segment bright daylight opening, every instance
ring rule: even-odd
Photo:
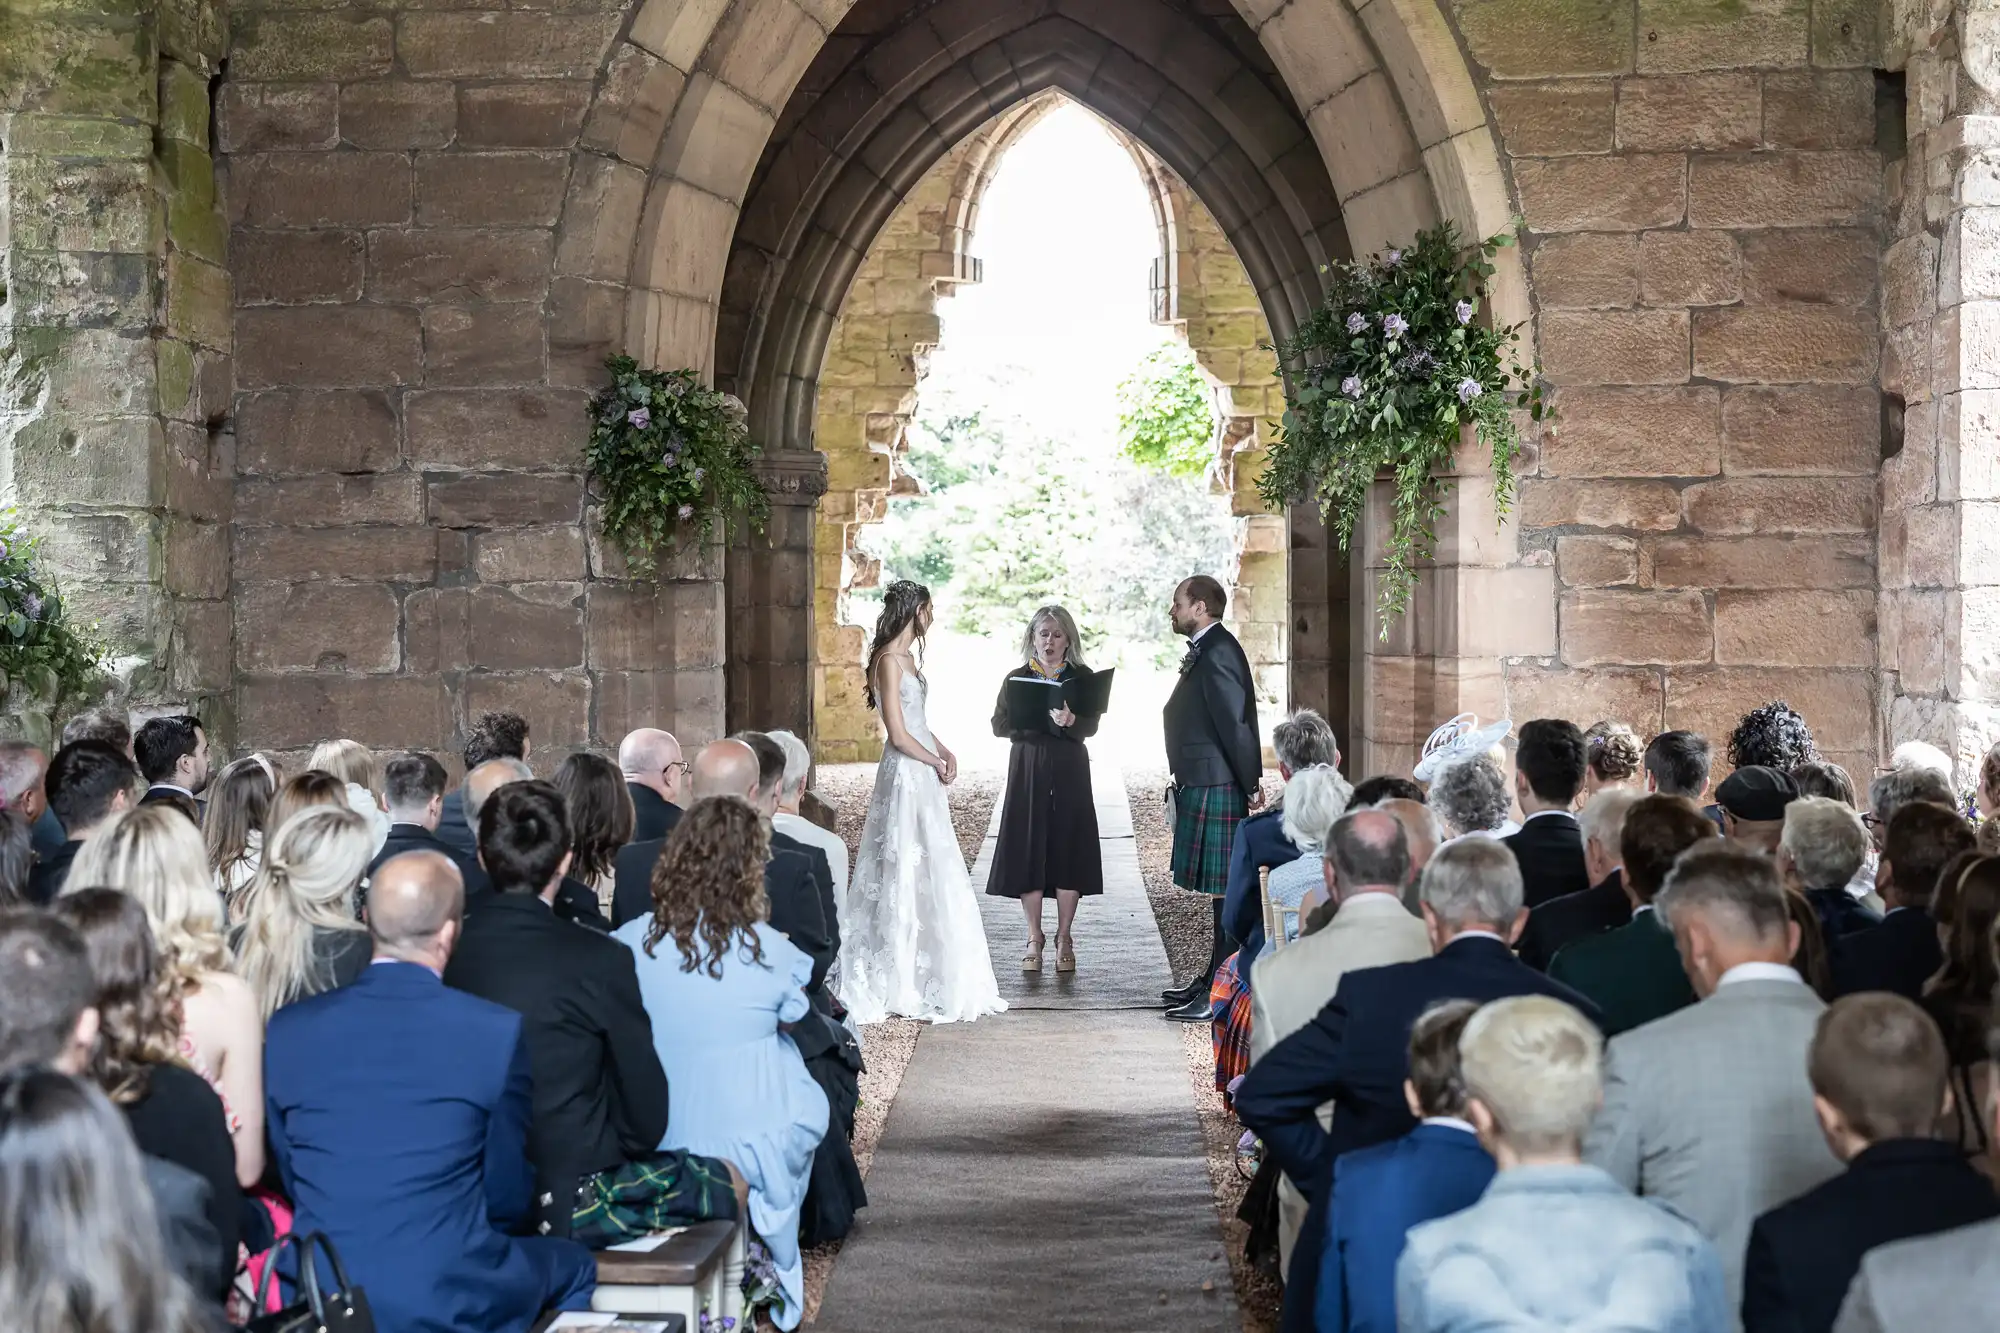
[[[972,250],[984,263],[983,279],[939,303],[941,334],[920,385],[906,464],[927,493],[892,501],[885,522],[865,529],[860,542],[882,562],[881,582],[910,577],[931,587],[938,611],[928,650],[932,724],[968,767],[1004,767],[1008,742],[991,735],[990,719],[1001,677],[1022,662],[1021,635],[1035,607],[1058,601],[1075,616],[1091,667],[1117,666],[1116,691],[1093,748],[1127,768],[1165,766],[1160,717],[1184,645],[1168,624],[1167,604],[1179,579],[1203,571],[1229,581],[1234,532],[1228,496],[1218,492],[1211,465],[1219,419],[1214,391],[1175,329],[1152,321],[1149,284],[1161,234],[1133,159],[1091,112],[1066,101],[1008,149],[981,203]],[[880,587],[852,595],[847,619],[871,627],[879,607]]]

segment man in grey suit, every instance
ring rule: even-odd
[[[1996,1310],[2000,1310],[2000,1217],[1936,1234],[1883,1245],[1867,1253],[1847,1293],[1833,1333],[1901,1333],[1902,1329],[1928,1333],[1986,1333],[1995,1326]],[[1987,1049],[1993,1064],[1992,1133],[2000,1134],[2000,1026],[1988,1030]]]
[[[1614,1038],[1607,1049],[1603,1107],[1585,1144],[1585,1157],[1642,1196],[1656,1197],[1690,1218],[1715,1244],[1722,1260],[1731,1311],[1739,1311],[1747,1236],[1756,1216],[1826,1180],[1841,1170],[1819,1130],[1805,1059],[1824,1005],[1789,965],[1799,938],[1771,859],[1730,843],[1706,843],[1683,853],[1655,902],[1672,931],[1699,1003]]]
[[[1373,809],[1348,812],[1333,824],[1324,855],[1324,877],[1338,911],[1326,925],[1256,962],[1253,969],[1252,1065],[1280,1041],[1307,1024],[1331,1000],[1346,972],[1429,957],[1432,949],[1426,923],[1403,907],[1399,895],[1411,877],[1412,857],[1405,828],[1395,814]],[[1281,1271],[1289,1271],[1293,1244],[1306,1214],[1306,1199],[1288,1178],[1279,1184]],[[1320,1107],[1321,1124],[1331,1127],[1331,1104]]]

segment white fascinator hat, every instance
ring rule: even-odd
[[[1434,730],[1424,745],[1421,757],[1413,772],[1414,779],[1428,785],[1449,766],[1487,754],[1511,734],[1511,719],[1500,719],[1482,724],[1475,713],[1458,714]]]

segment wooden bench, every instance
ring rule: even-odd
[[[621,1320],[627,1318],[647,1324],[664,1325],[664,1333],[699,1333],[683,1316],[657,1314],[641,1316],[620,1316]],[[532,1326],[531,1333],[549,1333],[564,1316],[560,1314],[548,1314]],[[599,1315],[592,1317],[601,1318],[605,1316]]]
[[[685,1318],[691,1331],[697,1328],[704,1309],[716,1317],[740,1317],[740,1288],[745,1262],[745,1241],[743,1227],[732,1221],[709,1221],[663,1235],[658,1244],[644,1251],[609,1249],[596,1253],[598,1284],[591,1307],[596,1311],[636,1316],[678,1314]]]

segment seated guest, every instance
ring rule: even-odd
[[[15,1188],[0,1191],[8,1214],[0,1220],[0,1234],[9,1238],[8,1262],[0,1264],[0,1292],[11,1333],[48,1293],[45,1285],[80,1263],[97,1269],[125,1254],[149,1275],[175,1273],[205,1299],[213,1300],[225,1289],[235,1270],[235,1246],[225,1250],[207,1215],[212,1204],[202,1175],[148,1154],[137,1170],[105,1170],[117,1156],[100,1143],[78,1147],[85,1155],[64,1174],[71,1189],[107,1188],[114,1191],[118,1225],[92,1239],[70,1229],[60,1201]],[[86,946],[69,926],[48,913],[24,909],[0,914],[0,1076],[11,1078],[40,1065],[79,1079],[89,1076],[101,1019],[92,1002],[95,986]],[[29,1155],[43,1157],[49,1145],[22,1142],[0,1128],[0,1180],[23,1183],[44,1178],[25,1169]],[[44,1326],[51,1333],[77,1333],[77,1311],[59,1304]],[[122,1130],[111,1137],[131,1151],[132,1136]],[[53,1221],[63,1223],[55,1236],[42,1234]]]
[[[476,831],[485,802],[502,787],[515,782],[533,780],[533,773],[523,761],[507,758],[490,760],[471,771],[460,790],[462,810]],[[596,895],[580,883],[566,878],[555,899],[553,909],[559,920],[587,926],[601,933],[609,934],[610,924],[599,909]],[[475,888],[467,898],[468,908],[476,912],[490,899],[492,891],[489,874],[482,868]]]
[[[239,1184],[247,1190],[259,1181],[265,1165],[262,1080],[263,1021],[256,994],[232,970],[220,900],[198,829],[171,806],[158,802],[128,810],[91,839],[76,859],[67,891],[103,886],[129,893],[146,910],[164,969],[176,987],[183,1014],[178,1056],[219,1092],[230,1120]]]
[[[370,880],[389,859],[413,851],[434,851],[447,856],[458,869],[470,899],[489,891],[484,870],[479,866],[476,854],[463,853],[436,835],[449,780],[442,764],[430,755],[412,752],[392,758],[384,769],[384,795],[391,824],[386,839],[367,870]]]
[[[1469,1121],[1458,1047],[1466,1024],[1479,1006],[1459,999],[1438,1003],[1418,1018],[1411,1031],[1405,1095],[1419,1124],[1403,1138],[1346,1154],[1334,1167],[1327,1242],[1321,1261],[1315,1329],[1320,1333],[1394,1333],[1396,1270],[1410,1228],[1475,1205],[1494,1178],[1495,1165]]]
[[[1924,987],[1921,1004],[1941,1029],[1950,1070],[1953,1104],[1942,1120],[1943,1136],[1985,1173],[2000,1179],[2000,1157],[1986,1128],[1993,1120],[1985,1038],[1992,1015],[1993,998],[2000,987],[2000,965],[1993,942],[1996,922],[2000,922],[2000,861],[1982,854],[1956,859],[1935,895],[1941,911],[1946,889],[1951,888],[1949,911],[1940,922],[1943,964]]]
[[[616,854],[633,839],[636,809],[619,767],[601,756],[581,751],[565,759],[550,781],[563,800],[572,837],[571,862],[565,879],[590,896],[602,918],[613,893]]]
[[[240,903],[261,861],[264,829],[277,788],[276,768],[268,758],[260,754],[236,760],[224,768],[210,785],[210,797],[203,821],[203,838],[219,887],[229,904],[233,919],[241,920]]]
[[[29,884],[34,866],[33,837],[31,826],[24,818],[10,810],[0,809],[0,909],[32,904],[28,894]]]
[[[320,806],[349,810],[344,783],[330,774],[313,770],[307,770],[282,781],[273,798],[264,825],[266,841],[295,815],[306,809]]]
[[[513,760],[521,766],[520,778],[525,779],[534,776],[527,766],[532,750],[529,722],[524,718],[509,712],[487,712],[478,716],[468,734],[461,750],[464,771],[468,777],[481,766],[497,759]],[[435,833],[466,860],[476,860],[476,813],[466,808],[466,787],[446,793]]]
[[[1875,777],[1869,787],[1869,813],[1864,816],[1879,849],[1886,837],[1887,826],[1898,810],[1914,802],[1929,802],[1957,810],[1958,801],[1948,782],[1933,769],[1919,767],[1893,768]]]
[[[1429,957],[1431,940],[1423,921],[1403,908],[1401,894],[1412,873],[1407,838],[1402,824],[1386,811],[1364,810],[1342,815],[1327,832],[1324,851],[1311,859],[1320,863],[1337,911],[1323,928],[1256,962],[1249,1052],[1252,1064],[1315,1017],[1334,995],[1347,972]],[[1305,1196],[1288,1180],[1278,1185],[1281,1265],[1288,1272],[1295,1241],[1306,1212]],[[1321,1123],[1330,1122],[1330,1113],[1321,1111]]]
[[[150,785],[141,799],[141,804],[164,803],[182,812],[199,827],[204,809],[200,797],[210,779],[207,737],[198,719],[187,715],[153,717],[141,727],[132,740],[138,769]]]
[[[2000,1216],[2000,1202],[1990,1182],[1966,1163],[1954,1145],[1935,1138],[1940,1111],[1950,1104],[1947,1054],[1936,1027],[1920,1008],[1899,996],[1873,993],[1840,999],[1821,1016],[1807,1059],[1820,1129],[1833,1153],[1847,1167],[1843,1173],[1759,1217],[1751,1230],[1746,1259],[1742,1313],[1745,1333],[1831,1333],[1843,1298],[1866,1252],[1880,1245]]]
[[[1264,938],[1260,872],[1273,871],[1299,857],[1300,849],[1283,831],[1284,809],[1282,799],[1275,806],[1250,813],[1237,827],[1223,897],[1220,901],[1221,929],[1237,943],[1244,959],[1253,961],[1263,953]],[[1272,742],[1281,777],[1288,784],[1295,773],[1314,766],[1337,767],[1341,755],[1330,725],[1315,711],[1301,708],[1281,721],[1274,727]],[[1245,985],[1255,985],[1245,974],[1253,970],[1244,962],[1237,971]]]
[[[1966,821],[1951,807],[1918,799],[1901,805],[1888,820],[1877,871],[1877,888],[1888,910],[1878,925],[1838,938],[1832,948],[1833,983],[1841,996],[1867,990],[1886,990],[1915,1000],[1921,997],[1924,984],[1943,962],[1936,925],[1928,910],[1941,871],[1955,856],[1975,848],[1975,836]]]
[[[455,867],[442,855],[417,851],[384,864],[371,887],[369,914],[375,961],[354,984],[289,1005],[272,1016],[267,1056],[270,1139],[299,1234],[319,1230],[332,1239],[354,1281],[366,1291],[379,1328],[449,1329],[472,1333],[513,1333],[534,1323],[543,1309],[586,1310],[595,1284],[595,1262],[584,1246],[557,1237],[508,1235],[527,1223],[534,1195],[526,1144],[532,1101],[530,1062],[518,1013],[444,986],[440,979],[459,937],[464,896]]]
[[[1619,842],[1622,883],[1633,910],[1630,923],[1599,936],[1574,942],[1558,951],[1549,966],[1549,976],[1583,993],[1602,1008],[1606,1036],[1614,1036],[1694,1003],[1696,998],[1681,961],[1672,932],[1654,908],[1654,900],[1679,854],[1699,842],[1718,836],[1718,829],[1688,799],[1676,796],[1649,796],[1629,807],[1621,826]]]
[[[1797,791],[1788,774],[1780,770],[1761,766],[1746,766],[1737,770],[1716,787],[1716,802],[1721,811],[1723,833],[1730,841],[1766,855],[1775,855],[1782,835],[1787,807],[1797,799]]]
[[[1719,1333],[1733,1324],[1717,1247],[1680,1216],[1629,1194],[1623,1184],[1586,1160],[1579,1147],[1601,1097],[1601,1038],[1588,1019],[1557,1000],[1532,995],[1489,1003],[1471,1019],[1459,1044],[1470,1118],[1499,1171],[1478,1204],[1411,1230],[1397,1270],[1396,1303],[1401,1333],[1470,1333],[1474,1330],[1618,1328],[1660,1333]]]
[[[31,1066],[0,1075],[0,1175],[9,1185],[0,1195],[0,1234],[6,1237],[8,1262],[0,1267],[0,1308],[6,1308],[9,1333],[72,1333],[87,1328],[138,1327],[153,1333],[206,1333],[214,1321],[188,1283],[174,1273],[159,1234],[159,1210],[149,1192],[142,1158],[115,1109],[94,1086],[60,1071]]]
[[[47,805],[45,783],[49,757],[40,747],[25,741],[0,742],[0,803],[18,815],[31,828],[33,851],[37,857],[52,855],[61,848],[67,837]]]
[[[1790,965],[1823,1001],[1831,1002],[1837,995],[1832,983],[1830,948],[1818,915],[1813,905],[1800,893],[1787,886],[1785,893],[1788,916],[1798,930],[1798,939]]]
[[[653,728],[640,728],[629,733],[619,745],[618,764],[634,804],[635,824],[631,841],[645,842],[664,839],[681,817],[682,810],[678,803],[683,782],[689,771],[679,743],[671,733]]]
[[[375,851],[380,852],[391,823],[383,804],[383,775],[381,761],[371,749],[349,738],[323,742],[314,749],[308,763],[308,769],[326,773],[343,783],[348,806],[367,823]]]
[[[1711,747],[1705,738],[1691,731],[1678,730],[1661,733],[1650,741],[1644,755],[1645,789],[1650,794],[1677,796],[1699,804],[1708,791],[1711,768]]]
[[[777,809],[772,818],[774,830],[825,853],[831,870],[836,909],[845,903],[850,867],[848,846],[840,835],[813,822],[801,813],[812,763],[810,751],[802,740],[789,731],[773,731],[767,735],[782,748],[786,761],[777,801]]]
[[[1427,799],[1425,787],[1407,777],[1395,775],[1378,775],[1363,780],[1355,786],[1349,809],[1374,807],[1392,800],[1408,800],[1421,806]]]
[[[46,779],[50,807],[63,826],[68,839],[56,854],[38,863],[29,878],[28,897],[37,904],[47,905],[62,891],[75,858],[86,841],[136,803],[138,772],[124,755],[106,744],[87,740],[64,745],[52,759]]]
[[[1325,1233],[1323,1212],[1334,1162],[1345,1152],[1402,1136],[1416,1125],[1403,1094],[1409,1029],[1424,1010],[1439,999],[1489,999],[1518,994],[1554,994],[1587,1008],[1591,1002],[1518,962],[1509,946],[1524,922],[1521,876],[1513,854],[1493,838],[1473,837],[1441,848],[1424,872],[1420,890],[1424,918],[1435,952],[1431,958],[1347,972],[1321,1012],[1255,1063],[1237,1092],[1236,1111],[1308,1199],[1308,1212],[1296,1244],[1298,1252],[1320,1254]],[[1285,1333],[1310,1329],[1316,1304],[1317,1268],[1310,1264],[1294,1269],[1285,1296]],[[1336,1104],[1331,1131],[1322,1130],[1316,1108],[1330,1100]]]
[[[796,1329],[803,1315],[803,1269],[796,1235],[815,1152],[829,1125],[828,1101],[784,1028],[811,1015],[805,992],[817,967],[813,959],[762,920],[769,836],[757,811],[738,797],[699,798],[679,823],[653,874],[654,914],[630,921],[615,933],[636,961],[639,987],[667,1083],[701,1091],[674,1099],[660,1147],[736,1162],[749,1186],[749,1220],[775,1263],[782,1296],[773,1318],[780,1329]]]
[[[1731,1311],[1741,1300],[1744,1246],[1754,1217],[1830,1177],[1838,1168],[1817,1127],[1805,1057],[1824,1005],[1789,964],[1798,941],[1771,858],[1726,841],[1699,845],[1682,854],[1658,896],[1657,907],[1672,930],[1700,1002],[1612,1039],[1605,1062],[1603,1104],[1586,1142],[1584,1158],[1636,1193],[1673,1206],[1713,1241],[1721,1258]]]
[[[1623,722],[1602,720],[1583,732],[1586,747],[1587,763],[1582,791],[1585,797],[1594,797],[1599,791],[1614,787],[1631,788],[1637,796],[1646,794],[1645,776],[1642,769],[1643,749],[1635,732]]]
[[[1437,813],[1450,835],[1446,845],[1469,837],[1487,837],[1503,840],[1520,830],[1508,815],[1513,803],[1500,767],[1488,756],[1478,755],[1453,762],[1443,768],[1432,782],[1427,805]]]
[[[1801,797],[1816,796],[1832,799],[1853,810],[1857,806],[1856,789],[1845,768],[1830,761],[1820,760],[1799,765],[1790,773]],[[1871,836],[1864,861],[1847,886],[1851,896],[1878,919],[1884,908],[1874,889],[1877,849]]]
[[[236,942],[238,972],[256,995],[264,1018],[301,999],[353,983],[369,965],[373,950],[368,931],[357,919],[355,897],[373,849],[373,834],[362,817],[351,810],[315,806],[294,816],[275,832],[250,891],[250,909]]]
[[[163,972],[144,910],[131,896],[112,889],[90,888],[61,897],[51,914],[75,931],[88,953],[100,1030],[84,1073],[121,1109],[141,1152],[190,1171],[206,1183],[206,1218],[219,1243],[213,1264],[222,1284],[201,1294],[219,1303],[237,1266],[241,1194],[236,1175],[234,1150],[222,1101],[207,1082],[177,1061],[178,998]]]
[[[1781,877],[1812,905],[1827,943],[1879,924],[1881,917],[1862,905],[1848,887],[1865,862],[1870,848],[1869,834],[1853,810],[1838,801],[1821,797],[1802,797],[1786,806],[1776,862]]]
[[[758,762],[758,780],[752,802],[772,828],[771,844],[774,852],[791,852],[805,857],[812,868],[813,878],[829,928],[837,934],[833,946],[838,954],[838,903],[834,895],[830,859],[818,848],[775,828],[775,818],[787,764],[784,748],[763,732],[744,731],[733,737],[751,748]]]
[[[1281,828],[1287,840],[1297,848],[1300,855],[1270,871],[1264,894],[1275,906],[1303,915],[1325,897],[1326,890],[1323,853],[1330,830],[1346,809],[1352,789],[1334,768],[1327,766],[1311,766],[1294,772],[1286,784],[1281,812]],[[1246,971],[1258,957],[1271,955],[1283,941],[1267,940],[1260,953],[1243,960]]]
[[[91,709],[73,716],[64,726],[61,743],[65,746],[84,740],[98,741],[108,745],[130,761],[134,760],[134,737],[125,713],[121,710],[105,709]]]
[[[694,1222],[737,1216],[733,1168],[725,1161],[658,1149],[668,1126],[668,1090],[639,990],[632,953],[616,941],[557,919],[552,904],[574,856],[565,802],[553,784],[526,780],[501,787],[481,808],[480,855],[492,878],[494,897],[465,927],[443,975],[446,984],[520,1013],[533,1080],[534,1106],[527,1137],[528,1149],[551,1235],[569,1235],[594,1248]],[[689,1097],[704,1095],[699,1082],[688,1085]]]
[[[1815,742],[1803,716],[1783,701],[1775,701],[1747,712],[1732,732],[1727,747],[1727,756],[1733,769],[1755,766],[1770,767],[1786,774],[1799,765],[1820,758]]]
[[[1546,971],[1558,951],[1570,944],[1599,935],[1629,923],[1633,909],[1622,880],[1620,842],[1626,813],[1643,797],[1634,787],[1608,786],[1590,800],[1578,820],[1584,843],[1584,864],[1591,888],[1552,900],[1532,909],[1518,946],[1519,956],[1532,967]]]
[[[1586,870],[1582,833],[1571,811],[1587,773],[1588,753],[1583,734],[1573,723],[1558,718],[1527,721],[1519,729],[1515,765],[1515,796],[1524,816],[1519,830],[1503,840],[1521,865],[1528,909],[1532,910],[1553,899],[1586,890],[1594,883]]]

